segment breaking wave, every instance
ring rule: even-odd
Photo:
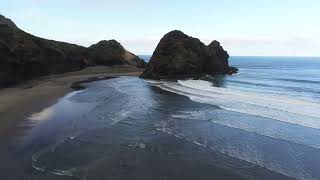
[[[214,105],[224,109],[236,112],[269,118],[280,121],[312,128],[320,129],[320,104],[304,99],[294,98],[282,95],[275,95],[260,93],[237,90],[220,87],[214,87],[211,82],[200,80],[179,80],[178,82],[156,81],[146,81],[164,90],[174,93],[189,97],[192,101]]]

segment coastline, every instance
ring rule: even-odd
[[[1,119],[0,124],[0,141],[3,142],[15,133],[16,125],[33,112],[37,112],[55,103],[62,97],[68,93],[83,87],[82,83],[86,83],[110,78],[120,76],[139,76],[142,72],[143,69],[139,69],[131,66],[120,66],[106,67],[98,66],[96,67],[92,67],[79,71],[71,72],[63,74],[47,76],[25,82],[14,87],[0,89],[0,115]]]
[[[105,67],[95,67],[76,72],[59,75],[50,76],[24,83],[16,87],[0,90],[0,97],[12,98],[15,97],[14,101],[15,105],[9,104],[0,104],[1,108],[8,107],[11,111],[12,121],[8,118],[0,123],[8,122],[12,122],[11,129],[0,133],[1,142],[0,147],[1,160],[11,163],[3,163],[0,167],[4,177],[10,177],[10,179],[21,179],[22,176],[26,179],[77,179],[74,177],[60,176],[56,174],[46,173],[42,173],[35,170],[30,166],[31,162],[30,158],[31,154],[24,154],[19,158],[19,153],[12,151],[14,149],[10,147],[10,140],[17,137],[17,133],[21,132],[21,127],[17,126],[22,121],[33,112],[39,112],[44,108],[56,103],[60,97],[74,90],[79,90],[85,88],[85,83],[121,76],[137,76],[142,72],[135,69],[129,70],[125,68],[121,68],[115,67],[106,69]],[[121,159],[125,162],[132,162],[134,157],[145,160],[144,162],[151,161],[165,163],[170,162],[171,169],[175,169],[179,167],[193,169],[198,168],[195,172],[205,171],[213,174],[205,173],[221,179],[227,177],[231,179],[244,179],[248,178],[237,171],[231,171],[223,165],[222,161],[216,161],[220,158],[224,159],[225,157],[218,153],[209,151],[202,149],[202,145],[197,145],[198,141],[191,143],[189,141],[177,139],[173,136],[164,132],[159,132],[159,136],[163,138],[165,145],[160,142],[161,146],[168,147],[178,144],[180,144],[174,148],[164,155],[166,156],[159,159],[151,157],[155,152],[146,152],[146,147],[158,147],[159,142],[155,141],[147,146],[143,143],[139,150],[131,147],[121,146],[121,149],[126,152],[126,159]],[[211,160],[206,160],[204,164],[209,163],[213,163],[212,167],[202,166],[204,163],[195,163],[198,161],[185,161],[177,156],[172,156],[172,151],[179,153],[179,146],[188,147],[184,153],[190,154],[194,160],[198,160],[204,157]],[[256,176],[267,177],[275,177],[275,179],[291,179],[282,174],[275,173],[260,167],[254,166]],[[122,135],[113,132],[119,132],[116,125],[110,135]],[[128,126],[126,132],[130,133],[129,129],[134,128],[130,125],[120,125],[122,128]],[[116,168],[114,172],[121,172],[123,166]],[[116,161],[111,161],[106,162],[116,166]],[[169,157],[172,161],[162,161]],[[186,120],[185,126],[187,129],[188,125]],[[205,127],[209,127],[205,121]],[[209,126],[215,128],[214,124]],[[118,147],[113,146],[113,150]],[[191,120],[189,123],[196,122]],[[193,127],[195,124],[189,124]],[[148,166],[142,166],[143,169]],[[174,176],[180,174],[171,174]],[[163,102],[171,102],[165,100]],[[98,168],[97,173],[100,173]],[[11,112],[5,112],[8,114]],[[119,158],[115,158],[117,161]],[[180,165],[187,164],[184,166]]]

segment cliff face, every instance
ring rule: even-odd
[[[4,87],[21,82],[25,80],[40,76],[79,70],[89,66],[100,65],[113,65],[128,64],[140,67],[144,67],[144,61],[140,59],[132,54],[133,58],[127,58],[126,53],[128,53],[120,44],[115,41],[100,41],[103,43],[99,43],[88,48],[72,44],[39,38],[20,30],[11,20],[0,15],[0,87]],[[117,47],[112,45],[117,44]]]
[[[87,51],[85,47],[43,39],[24,32],[18,28],[12,21],[0,15],[0,86],[5,86],[17,83],[27,79],[39,76],[56,73],[63,73],[63,72],[79,70],[89,65],[87,61]]]
[[[156,79],[183,78],[196,77],[207,74],[228,74],[236,72],[236,68],[229,67],[228,62],[229,55],[222,47],[218,41],[214,41],[207,46],[200,41],[200,40],[186,35],[182,32],[177,30],[168,33],[161,39],[149,62],[146,67],[146,68],[141,77],[145,78]]]
[[[103,40],[89,47],[90,56],[92,59],[94,63],[102,65],[113,65],[117,64],[134,65],[138,67],[142,67],[142,69],[145,65],[145,62],[137,56],[126,50],[121,44],[114,40],[111,40],[107,41]]]

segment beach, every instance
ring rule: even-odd
[[[92,78],[106,76],[139,76],[143,70],[134,67],[126,66],[116,66],[114,67],[92,67],[85,69],[81,71],[66,73],[61,75],[53,75],[29,81],[13,87],[0,90],[0,114],[1,118],[0,133],[0,137],[6,138],[6,134],[12,133],[16,123],[23,118],[27,116],[32,112],[36,112],[47,106],[51,105],[57,101],[57,99],[68,93],[72,91],[71,85],[75,82],[86,80]]]
[[[25,82],[16,86],[0,90],[0,118],[1,116],[0,125],[0,154],[2,162],[11,162],[9,163],[1,164],[0,167],[2,174],[5,177],[3,173],[13,175],[19,179],[22,173],[17,171],[17,169],[21,168],[21,161],[18,161],[15,156],[9,152],[12,139],[19,135],[26,128],[18,127],[19,123],[24,120],[34,112],[38,112],[47,107],[57,102],[58,99],[75,90],[71,88],[73,83],[83,81],[116,76],[139,76],[142,70],[131,66],[119,66],[107,67],[99,66],[97,67],[90,67],[83,70],[79,71],[56,75],[47,76]]]
[[[0,180],[241,180],[320,180],[320,33],[320,26],[318,22],[320,1],[266,1],[262,2],[240,1],[75,1],[22,1],[12,0],[2,2],[0,16]]]
[[[69,180],[86,178],[91,179],[111,178],[118,179],[161,179],[165,178],[174,179],[191,179],[200,177],[204,179],[218,178],[239,179],[246,179],[256,174],[265,175],[263,179],[272,177],[278,179],[284,176],[275,173],[270,173],[262,167],[254,166],[254,174],[246,172],[247,168],[238,172],[231,169],[249,165],[244,161],[238,161],[234,164],[235,159],[221,154],[217,152],[213,153],[206,148],[182,139],[164,131],[167,129],[153,129],[154,124],[145,113],[144,107],[148,105],[148,91],[137,77],[141,71],[132,70],[127,67],[108,68],[102,67],[95,67],[76,72],[47,77],[27,82],[16,87],[1,90],[1,132],[0,157],[2,161],[0,168],[2,177],[9,179],[42,179],[49,180],[54,179]],[[88,90],[76,92],[70,87],[77,82],[99,79],[102,81],[90,82]],[[146,95],[138,104],[127,94],[123,94],[122,89],[131,93],[137,90],[136,95],[140,98]],[[95,141],[107,142],[107,149],[102,145],[91,142],[83,144],[79,140],[83,137]],[[102,113],[106,121],[100,122],[93,117]],[[47,148],[53,145],[62,148],[62,150],[51,150],[47,152]],[[127,120],[126,111],[137,113],[136,117],[130,115]],[[106,86],[96,92],[96,83]],[[74,164],[75,172],[68,170],[69,163]],[[100,110],[99,106],[107,97],[107,103]],[[123,86],[121,91],[114,89],[116,84]],[[75,101],[84,102],[84,104],[73,103],[73,98],[81,98]],[[165,103],[171,103],[160,97],[156,97]],[[64,154],[54,155],[52,160],[50,153],[60,153]],[[121,77],[111,81],[108,77]],[[97,94],[102,93],[100,98],[96,99]],[[50,108],[56,113],[51,114]],[[86,92],[90,94],[81,97]],[[181,174],[183,170],[189,172]],[[84,170],[88,172],[83,176]],[[72,124],[72,130],[68,129]],[[165,93],[157,90],[155,92]],[[139,117],[143,119],[134,120]],[[63,167],[67,169],[59,169]]]
[[[136,68],[128,70],[128,67],[115,67],[111,68],[99,67],[91,68],[81,71],[41,78],[1,91],[2,111],[2,128],[0,150],[0,169],[2,177],[9,179],[92,179],[208,179],[314,179],[320,177],[318,170],[319,164],[319,124],[317,120],[319,103],[317,76],[319,63],[313,59],[279,58],[232,57],[232,63],[240,67],[240,73],[232,76],[207,76],[200,79],[187,79],[175,81],[163,81],[141,79],[137,77],[140,73]],[[285,66],[287,73],[282,73]],[[270,73],[274,76],[265,76]],[[308,78],[302,76],[306,74]],[[303,103],[304,108],[300,108]]]
[[[57,179],[71,178],[82,179],[180,179],[243,179],[290,179],[290,178],[238,157],[240,149],[247,156],[255,155],[249,145],[258,148],[268,146],[270,139],[240,130],[213,123],[213,120],[229,119],[230,115],[245,120],[248,116],[233,115],[210,106],[193,102],[185,97],[159,89],[136,77],[121,76],[122,77],[92,82],[88,84],[86,89],[70,93],[62,98],[56,103],[34,114],[24,121],[23,125],[28,128],[15,142],[13,146],[16,151],[10,153],[16,155],[18,159],[25,158],[24,170],[19,170],[26,177],[49,179],[53,177]],[[204,117],[198,116],[196,112],[200,113],[207,112]],[[231,156],[227,154],[231,149],[235,154]],[[11,173],[3,177],[11,177]],[[226,152],[221,151],[224,148]]]

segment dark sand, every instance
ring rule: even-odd
[[[32,113],[37,112],[57,102],[59,98],[74,90],[71,87],[75,82],[91,80],[96,80],[103,79],[107,77],[122,76],[139,76],[143,70],[128,66],[115,66],[113,67],[92,67],[79,71],[56,75],[48,76],[26,82],[10,88],[1,89],[0,92],[0,169],[0,179],[7,177],[13,180],[18,179],[74,179],[61,176],[46,175],[40,174],[30,177],[25,177],[25,174],[30,174],[26,171],[32,171],[32,169],[26,169],[24,168],[30,166],[30,160],[27,156],[25,161],[21,162],[21,157],[16,157],[16,153],[11,152],[15,150],[12,147],[12,140],[24,131],[24,127],[18,127],[17,125]]]
[[[83,82],[117,76],[138,76],[141,72],[134,68],[130,67],[114,67],[112,68],[100,67],[86,69],[82,71],[47,77],[25,83],[16,87],[0,90],[0,115],[1,119],[0,126],[0,178],[16,180],[24,179],[41,180],[70,180],[77,179],[74,177],[60,176],[47,173],[42,173],[32,168],[30,149],[26,152],[17,152],[13,144],[15,140],[25,129],[16,125],[34,112],[38,112],[43,109],[57,102],[59,98],[72,91],[72,84],[81,90],[82,85],[74,82],[84,81]],[[179,155],[149,151],[145,151],[145,147],[132,150],[133,147],[121,146],[117,143],[110,144],[110,147],[106,151],[111,154],[110,158],[97,161],[90,166],[94,169],[86,169],[94,174],[87,179],[138,179],[155,179],[154,174],[160,175],[156,179],[216,179],[251,179],[242,173],[240,164],[238,172],[229,171],[230,167],[220,165],[225,161],[232,161],[232,157],[227,158],[218,153],[216,154],[208,151],[203,148],[182,140],[178,140],[174,136],[161,134],[156,134],[152,146],[161,148],[166,145],[170,145],[168,152],[175,152],[178,147],[183,147],[183,153]],[[106,132],[110,138],[120,143],[122,138],[120,131],[130,132],[133,128],[128,128],[126,124],[121,124],[114,126]],[[270,176],[265,174],[266,170],[261,167],[252,166],[252,171],[255,176],[264,179],[271,176],[275,179],[283,179],[289,178],[276,173],[270,173]]]
[[[14,133],[15,126],[18,121],[29,115],[33,112],[36,112],[56,102],[58,98],[74,90],[70,87],[76,82],[89,80],[98,80],[107,76],[113,77],[114,76],[139,76],[143,70],[128,66],[116,66],[114,67],[94,67],[75,72],[67,73],[60,75],[54,75],[45,77],[35,80],[29,81],[11,88],[0,89],[0,140],[7,139],[7,135]]]

